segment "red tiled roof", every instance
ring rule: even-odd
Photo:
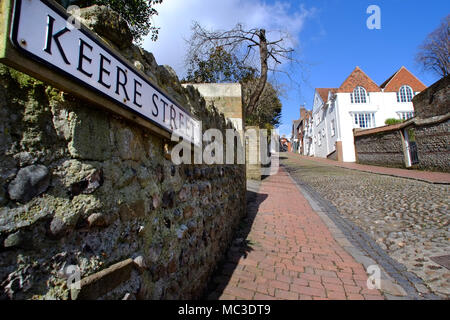
[[[335,92],[337,91],[337,88],[316,88],[316,90],[320,96],[323,102],[326,103],[328,100],[328,96],[330,91],[334,93]]]
[[[341,93],[346,92],[350,93],[358,86],[362,86],[369,92],[377,92],[381,91],[377,84],[369,77],[357,66],[342,84],[337,92]]]
[[[383,83],[380,87],[383,88],[385,92],[396,92],[404,85],[408,85],[412,88],[414,92],[420,92],[428,88],[417,78],[408,70],[403,66]]]

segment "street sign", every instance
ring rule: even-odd
[[[10,39],[16,51],[28,59],[51,71],[50,75],[55,73],[65,78],[76,85],[70,92],[83,96],[76,87],[82,86],[95,94],[118,105],[122,108],[148,121],[167,132],[176,134],[186,140],[198,145],[201,140],[201,122],[174,101],[143,74],[134,67],[89,30],[85,28],[75,28],[71,23],[70,16],[58,5],[54,1],[44,0],[15,0],[11,24]],[[43,80],[48,80],[58,85],[55,81],[39,71],[34,67],[29,73]],[[27,72],[26,67],[18,63],[11,63],[14,67],[18,66],[21,71]],[[14,59],[6,56],[5,64]],[[90,101],[94,95],[89,94]]]

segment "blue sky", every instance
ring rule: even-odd
[[[249,27],[262,27],[268,29],[287,29],[297,40],[296,52],[304,63],[302,76],[296,69],[293,76],[300,85],[299,87],[282,78],[281,82],[288,84],[285,94],[282,98],[283,108],[282,125],[279,133],[290,133],[292,120],[299,118],[299,106],[305,103],[307,108],[311,108],[315,87],[338,87],[356,66],[359,66],[379,85],[403,65],[428,86],[439,79],[430,72],[422,72],[420,67],[414,60],[418,47],[429,33],[435,29],[446,15],[450,14],[450,1],[442,0],[423,1],[419,0],[309,0],[300,1],[292,0],[229,0],[225,1],[197,0],[165,0],[158,10],[160,14],[154,22],[161,27],[160,38],[156,43],[145,41],[144,47],[155,54],[158,64],[171,64],[181,78],[185,73],[182,53],[186,44],[183,39],[189,38],[191,21],[195,20],[214,29],[225,29],[233,26],[238,22],[244,22]],[[369,16],[366,12],[369,5],[378,5],[381,9],[381,30],[369,30],[366,26],[366,21]]]
[[[418,47],[429,33],[433,31],[440,23],[441,19],[450,13],[450,1],[436,0],[431,0],[427,2],[416,0],[363,1],[319,0],[301,1],[306,7],[313,6],[318,9],[312,18],[308,20],[299,36],[300,42],[302,59],[307,62],[306,71],[306,82],[301,83],[300,91],[296,96],[292,90],[287,97],[282,98],[283,106],[283,124],[280,128],[281,133],[289,133],[292,120],[299,118],[299,105],[306,102],[308,110],[312,107],[314,88],[319,87],[339,87],[355,66],[359,66],[379,85],[403,65],[428,86],[438,80],[437,76],[428,72],[423,72],[414,59]],[[366,21],[369,16],[365,11],[371,3],[379,6],[381,10],[381,30],[369,30],[366,26]],[[297,9],[299,1],[290,1],[297,4]]]

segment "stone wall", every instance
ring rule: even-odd
[[[198,90],[207,103],[213,105],[221,111],[227,119],[231,121],[237,130],[245,130],[244,119],[244,115],[242,97],[242,88],[240,83],[203,83],[201,84],[183,84],[183,86],[187,86],[191,85]]]
[[[355,148],[357,156],[357,163],[366,164],[395,167],[403,167],[404,163],[403,148],[401,135],[399,131],[388,131],[386,132],[382,132],[365,135],[355,135]]]
[[[416,116],[421,119],[426,120],[425,123],[416,125],[415,130],[419,161],[418,167],[422,169],[450,172],[450,126],[449,122],[450,108],[450,75],[440,80],[418,95],[413,100]]]
[[[450,120],[446,120],[446,121],[434,124],[419,126],[415,126],[415,136],[417,144],[419,162],[418,167],[422,169],[450,172]]]
[[[148,130],[105,111],[5,66],[0,65],[0,299],[134,299],[189,299],[201,296],[208,279],[227,248],[234,231],[245,212],[245,165],[173,165],[169,157],[170,142]],[[94,20],[90,26],[95,30],[108,30],[103,36],[130,61],[175,100],[203,121],[203,129],[216,128],[223,130],[231,125],[215,107],[207,105],[197,90],[190,86],[183,88],[171,67],[158,66],[151,54],[129,43],[114,44],[108,33],[117,34],[110,28],[94,27],[99,24],[116,20],[111,18]],[[70,291],[67,284],[71,265],[79,267],[81,274],[81,289]],[[105,8],[96,7],[98,13],[109,15]]]
[[[384,127],[364,130],[358,130],[354,132],[355,146],[357,157],[359,163],[380,165],[385,166],[403,167],[407,166],[407,157],[403,154],[407,151],[406,142],[402,135],[402,131],[414,129],[414,138],[417,145],[417,154],[420,162],[413,167],[420,169],[450,172],[450,102],[449,93],[450,79],[448,76],[440,80],[414,98],[415,117],[403,123]]]
[[[448,114],[450,111],[450,97],[449,93],[450,89],[450,76],[447,76],[434,84],[416,96],[414,97],[413,101],[415,113],[415,116],[422,119],[437,116]]]

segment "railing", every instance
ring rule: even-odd
[[[410,146],[409,147],[410,156],[411,160],[411,165],[415,165],[419,163],[419,159],[418,155],[417,146],[416,142],[409,142]]]

